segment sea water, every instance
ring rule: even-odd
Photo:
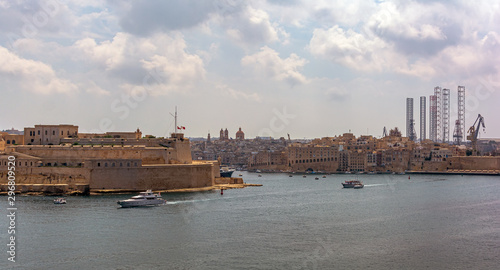
[[[163,193],[168,204],[155,207],[119,209],[116,202],[134,194],[68,197],[66,205],[54,205],[52,196],[17,196],[16,263],[8,261],[7,247],[8,239],[7,197],[0,197],[3,213],[0,218],[0,238],[3,248],[0,269],[500,269],[500,176],[422,175],[328,175],[325,179],[320,175],[295,175],[291,177],[287,174],[255,174],[235,171],[242,174],[245,182],[264,185],[260,187],[226,190],[223,195],[216,191],[193,193]],[[365,183],[364,189],[343,189],[341,182],[357,178]]]

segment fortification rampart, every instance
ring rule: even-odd
[[[79,145],[71,146],[52,146],[39,145],[35,146],[18,146],[12,147],[12,150],[16,152],[45,159],[60,160],[60,163],[78,160],[93,159],[141,159],[143,164],[165,164],[172,161],[177,161],[182,162],[176,159],[177,155],[177,150],[173,148],[161,147],[129,146],[93,146],[87,145],[83,146]],[[189,163],[189,160],[185,161],[184,162]]]
[[[447,165],[447,170],[477,171],[481,170],[482,171],[496,171],[500,172],[500,157],[497,156],[493,157],[486,157],[464,156],[462,157],[453,157],[449,158],[449,163],[445,165]]]
[[[213,164],[208,163],[204,164],[180,164],[146,165],[134,168],[114,168],[110,167],[106,168],[94,168],[90,170],[90,190],[124,189],[131,190],[144,190],[149,189],[160,190],[203,187],[212,186],[214,177],[213,170]]]

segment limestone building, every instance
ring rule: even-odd
[[[24,144],[33,145],[58,145],[63,138],[78,138],[78,126],[72,125],[67,125],[63,124],[61,125],[35,125],[34,129],[33,127],[28,127],[24,129]]]
[[[0,191],[6,191],[7,185],[9,157],[15,157],[16,169],[16,184],[21,192],[34,192],[51,190],[56,193],[62,193],[75,191],[86,192],[100,190],[132,190],[136,191],[150,189],[158,190],[207,187],[214,185],[215,177],[219,177],[219,164],[216,160],[206,161],[192,161],[189,139],[181,133],[172,133],[170,138],[139,138],[140,131],[129,133],[104,133],[113,137],[99,138],[78,138],[78,126],[68,125],[37,125],[33,128],[25,128],[25,134],[20,137],[28,139],[29,145],[5,145],[4,133],[0,138],[0,145],[4,150],[0,149]]]

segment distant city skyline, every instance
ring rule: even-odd
[[[429,118],[430,98],[436,86],[450,89],[450,141],[457,116],[457,86],[465,85],[465,131],[473,124],[479,113],[484,117],[487,133],[480,132],[481,138],[500,138],[500,127],[497,123],[500,111],[500,4],[496,1],[467,2],[451,1],[313,1],[243,1],[237,0],[199,1],[81,1],[71,0],[62,2],[0,1],[0,82],[2,86],[0,104],[0,130],[29,127],[39,124],[71,124],[79,126],[79,132],[135,131],[139,127],[144,135],[167,136],[176,128],[171,113],[178,107],[178,124],[187,128],[183,131],[187,137],[217,137],[221,128],[227,129],[233,139],[240,126],[245,133],[245,138],[266,137],[316,138],[352,132],[357,136],[364,135],[382,136],[383,128],[406,130],[406,97],[416,100],[415,133],[420,134],[418,101],[423,95],[428,99],[427,114]],[[430,130],[427,122],[427,138]]]

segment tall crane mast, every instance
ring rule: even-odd
[[[467,139],[471,141],[471,144],[474,155],[477,154],[477,140],[480,128],[482,126],[484,133],[485,128],[484,119],[479,113],[478,116],[476,120],[473,125],[469,128],[468,132],[469,134],[467,137]],[[474,126],[477,124],[477,127]]]

